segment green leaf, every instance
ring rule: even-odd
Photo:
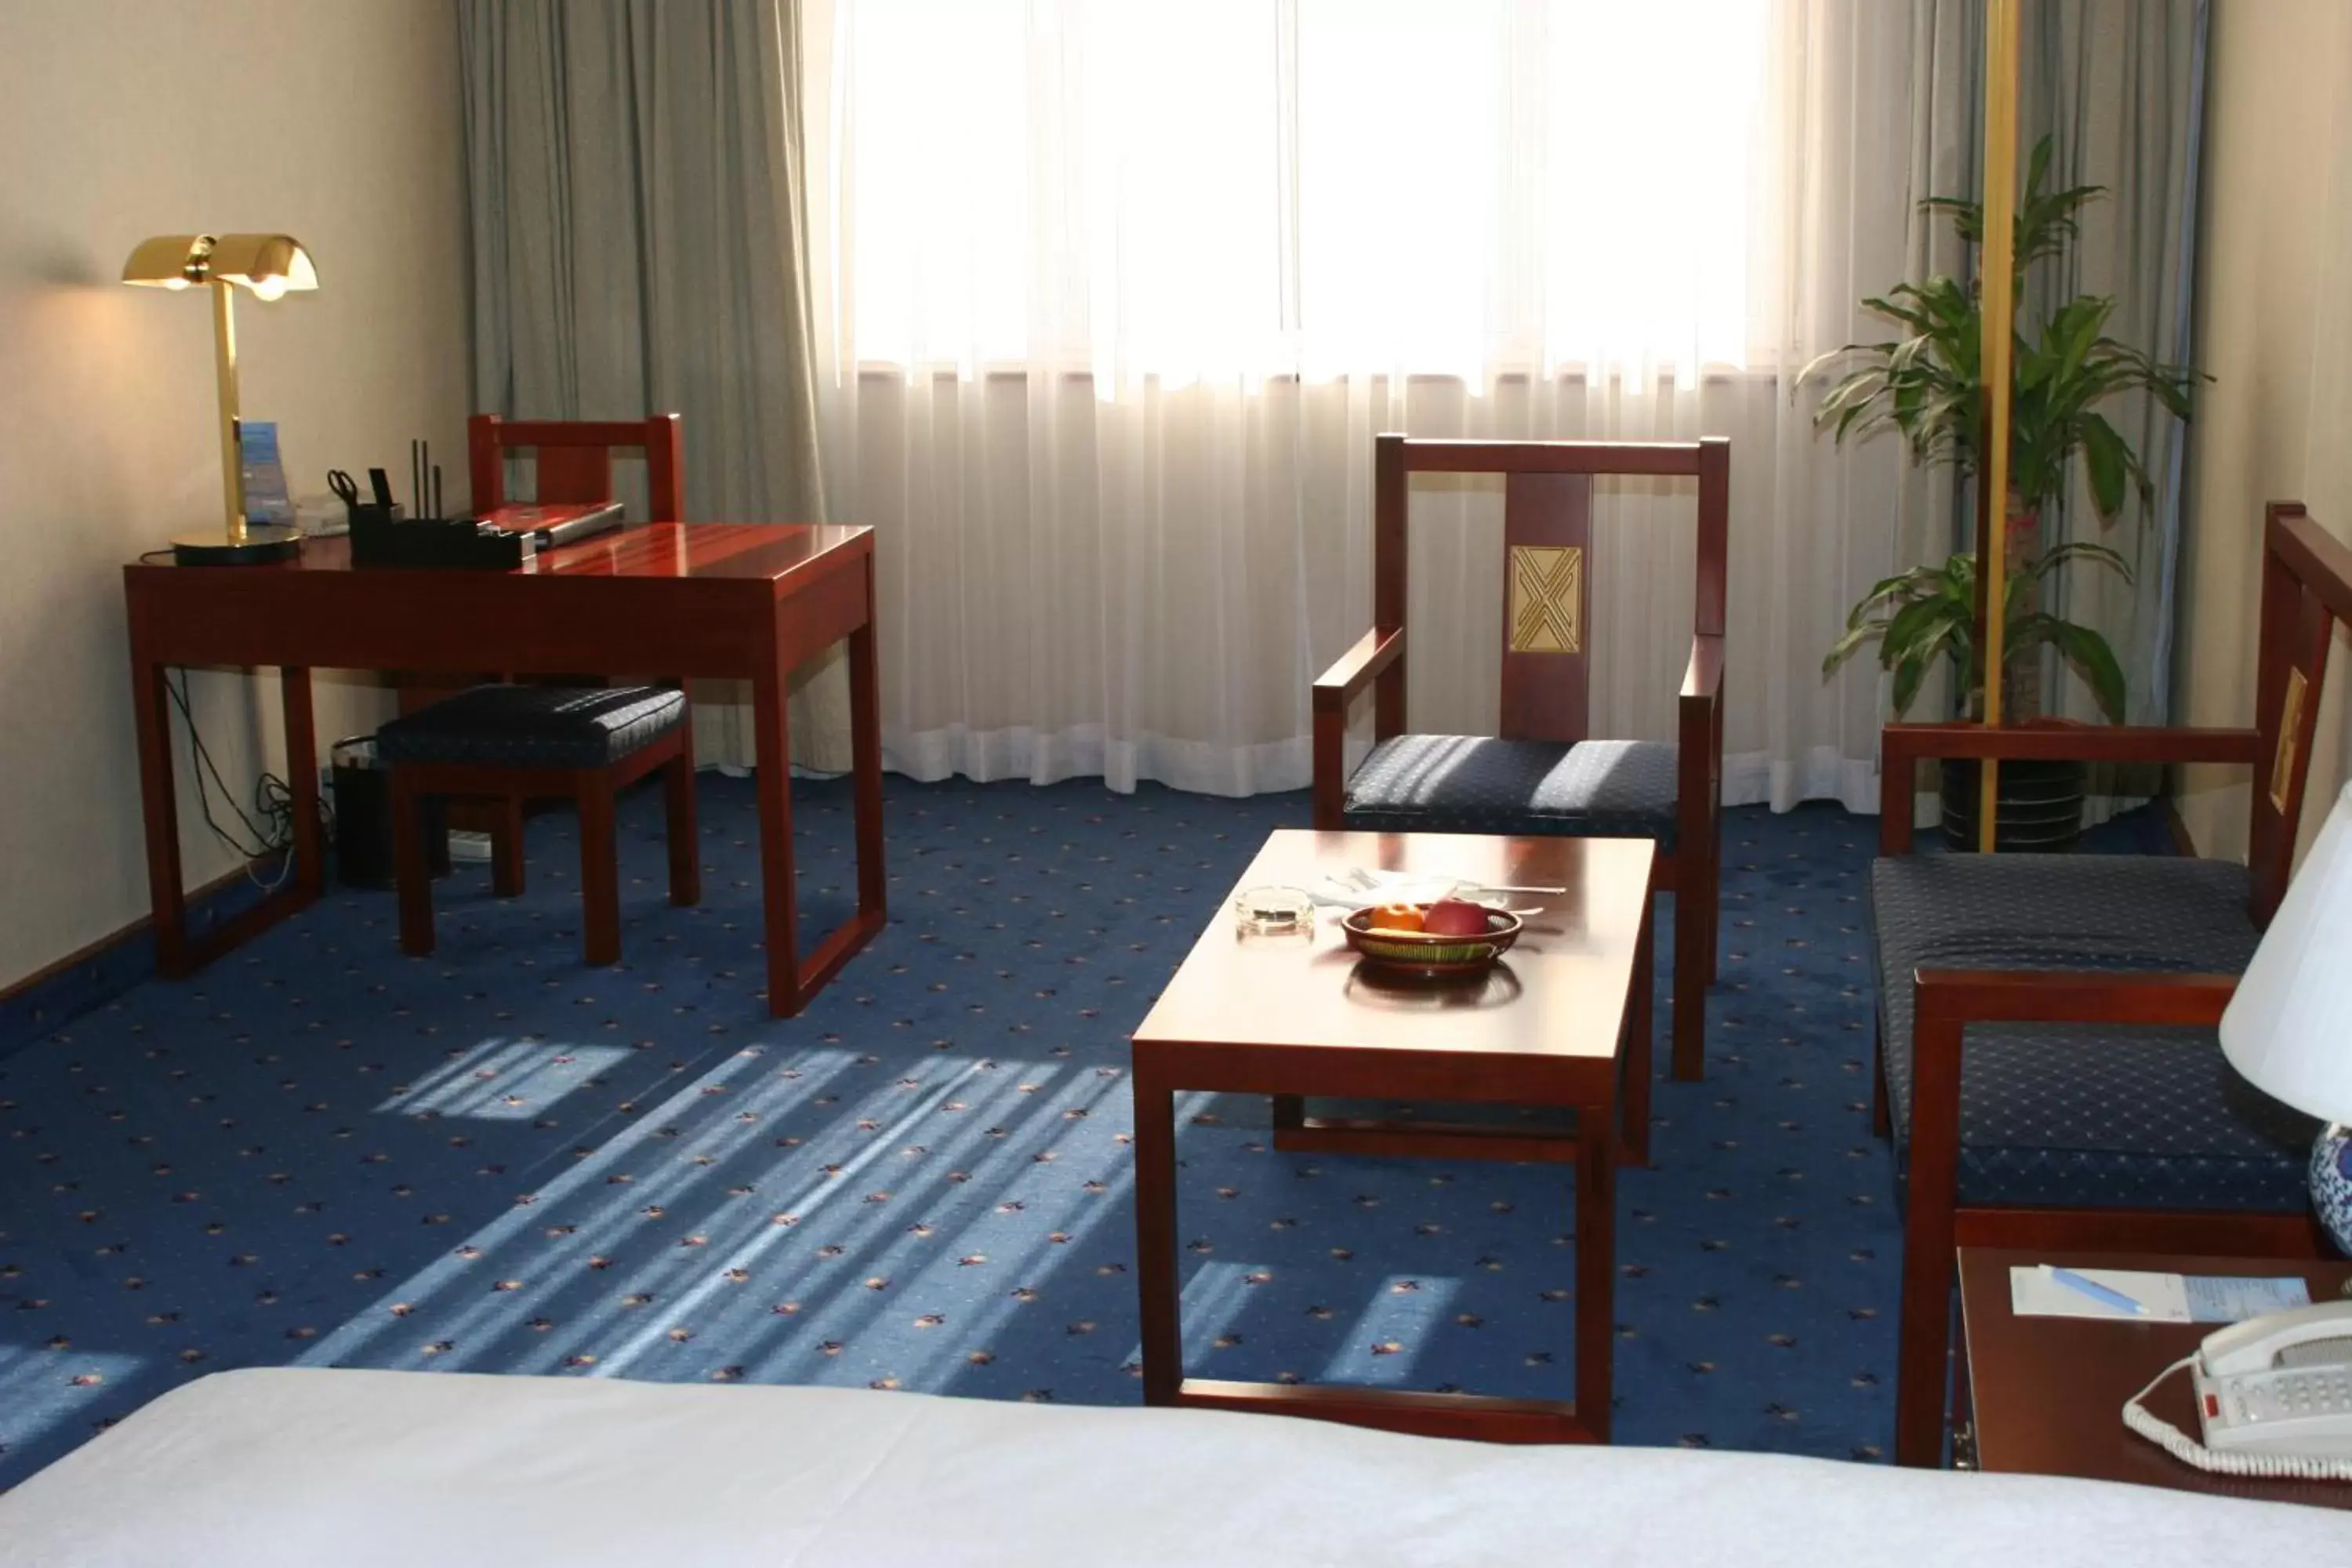
[[[2134,579],[2129,562],[2116,551],[2104,544],[2089,541],[2069,541],[2052,547],[2035,558],[2025,569],[2038,579],[2060,564],[2080,559],[2093,560],[2110,566],[2119,574],[2127,584]]]
[[[1822,675],[1831,675],[1860,647],[1884,633],[1888,622],[1882,619],[1855,625],[1835,643],[1822,661]]]
[[[2085,412],[2081,417],[2080,427],[2094,501],[2102,516],[2112,517],[2122,509],[2132,457],[2122,437],[2102,415]]]
[[[1915,656],[1902,660],[1895,668],[1892,698],[1893,710],[1898,719],[1907,712],[1924,681],[1928,667],[1927,661],[1923,658]]]
[[[1936,630],[1939,622],[1950,619],[1957,608],[1947,598],[1939,597],[1914,602],[1896,614],[1882,636],[1882,658],[1890,668],[1898,658],[1912,655]]]
[[[2062,653],[2086,679],[2099,705],[2112,721],[2122,722],[2126,710],[2126,679],[2120,666],[2105,638],[2091,628],[2053,618],[2050,625],[2051,636]]]

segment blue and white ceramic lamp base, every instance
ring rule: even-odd
[[[2326,1126],[2315,1140],[2309,1168],[2309,1187],[2315,1212],[2342,1254],[2352,1258],[2352,1126],[2340,1123]]]

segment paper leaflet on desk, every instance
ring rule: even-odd
[[[238,426],[244,509],[247,522],[292,525],[296,520],[295,508],[290,499],[280,452],[278,425],[274,421],[241,420]]]
[[[2046,1267],[2013,1266],[2011,1271],[2012,1313],[2017,1316],[2053,1316],[2149,1322],[2234,1322],[2310,1303],[2307,1284],[2299,1278],[2207,1276],[2082,1267],[2068,1271],[2142,1303],[2149,1310],[2144,1316],[2102,1301],[2058,1280]]]

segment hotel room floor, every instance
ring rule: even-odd
[[[659,802],[641,794],[624,814],[624,961],[603,972],[581,964],[571,818],[533,821],[530,891],[500,903],[477,867],[438,889],[441,951],[425,961],[398,955],[389,894],[341,891],[184,984],[152,982],[0,1062],[0,1486],[9,1485],[174,1384],[226,1367],[297,1364],[852,1385],[1100,1405],[1138,1401],[1125,1037],[1267,830],[1306,821],[1303,795],[1228,801],[1148,789],[889,782],[890,928],[796,1021],[770,1020],[761,1002],[753,805],[744,782],[703,775],[705,904],[679,911],[663,902]],[[1721,978],[1712,1001],[1706,1082],[1657,1084],[1654,1167],[1621,1178],[1617,1440],[1879,1458],[1889,1439],[1900,1239],[1887,1154],[1868,1129],[1871,994],[1862,889],[1875,824],[1821,806],[1727,814]],[[1559,1169],[1283,1156],[1269,1149],[1262,1102],[1197,1096],[1180,1131],[1188,1359],[1207,1373],[1560,1396],[1570,1392],[1570,1178]],[[798,784],[804,936],[818,937],[846,909],[852,863],[844,786]]]

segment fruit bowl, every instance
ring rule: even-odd
[[[1482,973],[1516,942],[1523,928],[1519,917],[1503,910],[1482,909],[1486,928],[1483,933],[1455,933],[1374,928],[1385,911],[1370,908],[1350,912],[1340,922],[1347,944],[1368,962],[1391,971],[1435,977]],[[1408,906],[1424,913],[1423,906]]]

